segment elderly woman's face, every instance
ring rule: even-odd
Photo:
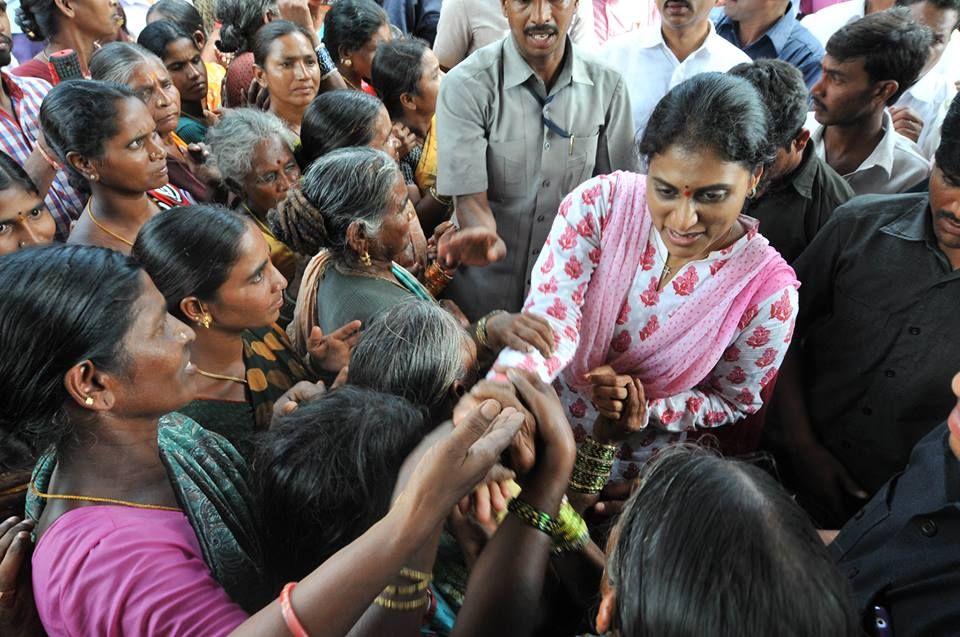
[[[722,160],[712,149],[688,150],[676,144],[650,158],[646,186],[646,198],[653,222],[671,256],[682,259],[701,259],[714,250],[721,249],[732,243],[734,226],[743,209],[747,194],[757,183],[760,173],[753,174],[741,164]]]
[[[268,87],[272,101],[298,106],[305,108],[317,94],[321,77],[317,58],[309,40],[302,33],[296,32],[276,38],[270,45],[268,54],[262,69],[258,68],[257,72],[259,80]]]
[[[179,121],[180,109],[180,95],[169,73],[165,67],[155,62],[143,62],[135,67],[127,80],[127,84],[133,91],[147,106],[156,124],[157,133],[164,138],[176,129]]]
[[[283,303],[283,292],[287,285],[287,281],[271,262],[269,247],[260,230],[250,221],[239,245],[239,257],[231,269],[227,279],[217,292],[216,298],[204,304],[213,318],[213,323],[220,328],[238,332],[243,330],[268,326],[278,319]]]
[[[56,226],[52,216],[41,198],[34,193],[14,185],[0,192],[0,255],[10,254],[25,247],[52,243],[56,230]]]
[[[157,132],[157,126],[146,105],[138,99],[130,98],[117,103],[117,133],[105,142],[102,157],[90,161],[98,183],[115,190],[132,193],[141,193],[158,188],[168,183],[168,176],[166,164],[166,153]]]
[[[373,240],[370,250],[370,255],[388,260],[397,260],[407,249],[410,242],[409,230],[410,220],[410,213],[406,205],[408,201],[408,191],[401,174],[398,169],[396,182],[378,234]]]
[[[250,172],[245,176],[242,185],[247,205],[255,215],[262,218],[271,209],[276,207],[286,194],[290,187],[298,183],[300,178],[300,170],[292,152],[284,141],[279,136],[273,136],[257,142],[252,155]]]

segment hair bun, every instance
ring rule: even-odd
[[[48,35],[45,30],[40,24],[30,5],[33,0],[22,0],[16,12],[15,20],[29,40],[39,42],[47,39]]]
[[[285,198],[278,204],[277,208],[268,212],[268,224],[274,235],[294,251],[302,255],[313,256],[329,243],[329,238],[323,215],[307,198],[299,188],[291,188],[287,193]]]
[[[235,53],[249,50],[250,44],[248,39],[241,29],[232,24],[225,24],[221,26],[220,38],[216,43],[217,48],[222,52],[227,53]]]

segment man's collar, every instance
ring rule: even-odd
[[[23,98],[23,91],[13,78],[13,76],[0,69],[0,82],[2,82],[2,87],[4,91],[10,98],[19,100]]]
[[[882,227],[881,231],[889,235],[909,241],[924,241],[936,248],[936,243],[930,223],[929,206],[929,197],[925,196],[912,206],[896,219]]]
[[[883,111],[883,136],[880,141],[874,149],[857,170],[866,169],[874,166],[878,166],[884,170],[888,176],[893,176],[893,165],[896,146],[896,133],[891,116],[885,108]]]
[[[803,156],[800,164],[794,172],[790,184],[798,194],[807,199],[811,199],[813,185],[817,170],[816,154],[814,150],[814,144],[810,141],[804,151]]]
[[[768,37],[779,55],[789,40],[797,21],[792,9],[792,2],[788,4],[786,11],[761,37]],[[738,30],[738,23],[725,15],[716,23],[718,33],[729,32],[736,36],[739,48],[744,49],[747,45],[740,41]]]
[[[522,56],[516,43],[514,35],[510,32],[505,39],[503,46],[504,76],[504,88],[507,89],[524,83],[531,75],[535,75],[534,71]],[[584,61],[581,56],[577,55],[569,37],[567,35],[565,46],[564,58],[556,80],[553,89],[563,88],[571,80],[582,84],[593,85]]]

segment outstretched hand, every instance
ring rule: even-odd
[[[361,323],[358,319],[344,325],[327,335],[323,334],[322,330],[318,325],[312,328],[307,341],[307,349],[312,364],[328,372],[338,372],[344,367],[348,365],[350,356],[359,338]]]
[[[501,260],[506,257],[507,251],[505,243],[494,230],[488,228],[476,227],[446,233],[440,237],[437,246],[438,260],[445,268],[453,268],[460,264],[481,267]]]

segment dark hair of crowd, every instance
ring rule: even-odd
[[[36,41],[44,41],[58,33],[59,27],[57,22],[59,11],[54,0],[21,0],[20,5],[16,11],[15,20],[29,40]]]
[[[122,374],[127,364],[123,354],[124,339],[136,316],[137,301],[142,293],[141,269],[117,252],[102,247],[57,245],[24,249],[2,257],[0,265],[0,350],[6,353],[0,360],[0,470],[9,463],[16,462],[27,446],[35,452],[63,444],[74,432],[64,407],[72,400],[65,389],[64,378],[69,369],[84,361],[90,361],[100,370]]]
[[[254,60],[257,65],[263,68],[269,55],[271,45],[276,39],[292,34],[297,33],[306,38],[307,42],[312,44],[311,34],[303,27],[295,23],[285,20],[274,20],[261,28],[257,33],[254,39],[253,50]]]
[[[688,151],[712,150],[724,161],[739,163],[750,170],[773,161],[777,150],[768,138],[767,123],[767,111],[756,89],[745,79],[718,72],[710,72],[696,75],[673,88],[658,103],[651,116],[639,145],[640,154],[647,162],[676,144]]]
[[[935,155],[935,160],[938,167],[955,182],[960,182],[960,93],[953,98],[941,129],[941,140]]]
[[[787,148],[804,127],[808,106],[809,94],[802,73],[792,64],[776,59],[759,59],[751,63],[741,63],[730,69],[729,74],[746,79],[757,89],[768,113],[768,140],[778,148]]]
[[[301,170],[305,171],[314,160],[336,149],[354,146],[367,146],[373,138],[374,132],[373,128],[383,104],[376,98],[364,92],[344,89],[322,93],[311,102],[304,113],[300,132],[301,145],[296,154]]]
[[[118,130],[117,120],[120,102],[133,99],[139,101],[131,90],[123,85],[93,80],[68,80],[53,87],[42,101],[39,120],[48,144],[67,169],[69,182],[80,191],[89,192],[89,186],[86,180],[67,160],[68,153],[73,152],[90,159],[103,157],[105,142],[117,134]]]
[[[199,50],[191,33],[186,31],[183,27],[174,22],[166,20],[149,23],[140,33],[137,40],[138,45],[150,51],[162,60],[165,60],[167,53],[167,47],[172,43],[183,38],[189,41]]]
[[[403,38],[383,43],[378,47],[372,64],[371,81],[373,86],[393,120],[404,114],[401,102],[401,96],[405,93],[413,95],[417,94],[418,85],[423,73],[422,55],[428,50],[427,42],[414,38]]]
[[[276,0],[216,0],[215,9],[216,18],[221,22],[220,39],[215,44],[220,51],[228,53],[243,53],[250,50],[257,31],[265,24],[266,16],[276,8]]]
[[[890,80],[898,82],[898,90],[887,99],[887,105],[893,105],[904,92],[916,83],[928,58],[932,37],[930,29],[914,20],[907,8],[896,8],[867,15],[846,25],[831,36],[826,45],[826,53],[836,61],[842,63],[862,58],[865,71],[873,83]]]
[[[159,14],[166,21],[174,22],[193,37],[193,34],[197,32],[205,33],[202,17],[197,9],[191,3],[184,0],[160,0],[149,8],[146,15],[148,20],[153,16]]]
[[[907,7],[924,2],[940,10],[953,10],[960,13],[960,0],[896,0],[895,5],[899,7]],[[960,18],[958,18],[958,24],[955,24],[955,29],[960,23]]]
[[[860,635],[851,605],[852,593],[803,510],[773,478],[758,467],[709,454],[701,448],[689,446],[667,450],[643,468],[639,484],[620,517],[617,542],[608,564],[608,575],[616,593],[617,608],[613,622],[621,637],[704,635],[783,635],[837,637]]]
[[[40,196],[38,188],[20,164],[4,152],[0,150],[0,192],[14,188],[18,188],[24,191]]]
[[[324,19],[324,28],[323,43],[336,61],[348,52],[360,49],[369,41],[376,31],[389,22],[387,15],[381,6],[372,0],[337,0],[331,7]]]
[[[240,215],[221,206],[201,204],[175,208],[159,213],[146,222],[139,232],[131,253],[132,258],[143,267],[166,300],[168,312],[184,322],[190,322],[179,307],[185,297],[195,296],[202,300],[215,299],[219,289],[229,277],[231,271],[240,256],[239,249],[242,236],[252,226]]]
[[[253,480],[258,492],[265,562],[273,572],[277,583],[300,580],[342,548],[359,537],[388,512],[392,495],[402,463],[422,439],[426,422],[425,412],[402,398],[347,384],[303,405],[299,409],[276,422],[259,440],[252,465]]]

